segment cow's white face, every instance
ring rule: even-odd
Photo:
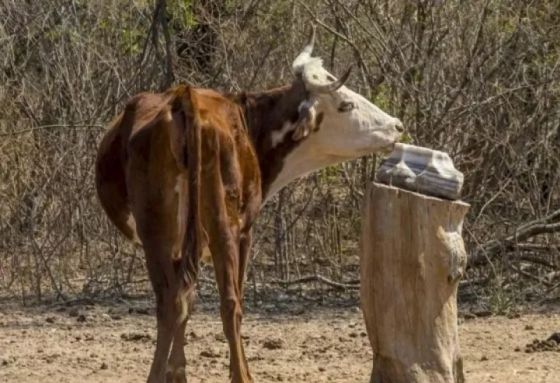
[[[288,138],[301,141],[285,158],[282,170],[271,186],[267,195],[267,199],[292,180],[307,173],[321,168],[365,155],[380,152],[389,152],[400,138],[403,128],[400,120],[387,114],[364,97],[342,85],[348,76],[349,71],[338,80],[322,67],[321,59],[311,57],[313,40],[295,60],[293,66],[294,74],[302,79],[309,94],[309,98],[300,105],[300,119],[294,124],[287,124],[273,139],[273,146]]]
[[[362,96],[344,86],[331,93],[312,93],[313,104],[309,114],[314,117],[315,130],[310,132],[307,138],[317,152],[343,160],[356,158],[367,154],[376,153],[380,151],[390,151],[396,142],[400,139],[403,127],[400,120],[386,113]],[[332,79],[332,76],[323,70],[322,76]]]

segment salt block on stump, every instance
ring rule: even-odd
[[[426,194],[454,200],[459,198],[464,179],[463,174],[454,167],[453,163],[448,154],[444,152],[406,144],[398,143],[388,158],[383,161],[376,174],[376,180],[383,183]]]
[[[468,204],[425,195],[390,185],[371,183],[368,188],[363,220],[360,261],[360,290],[362,310],[374,356],[370,383],[453,383],[464,382],[464,378],[458,338],[457,307],[457,288],[466,265],[467,257],[461,233],[464,217],[469,208]],[[395,161],[392,171],[392,182],[399,184],[412,177],[414,184],[418,185],[416,173],[421,174],[428,166],[413,166],[419,162]],[[446,185],[439,176],[435,182],[439,185]],[[422,190],[437,190],[432,184]],[[434,157],[427,155],[427,163]]]

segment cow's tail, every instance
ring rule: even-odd
[[[201,124],[198,112],[196,96],[187,86],[185,90],[181,97],[182,107],[185,119],[184,134],[185,132],[184,163],[187,167],[188,179],[188,203],[186,225],[186,231],[183,242],[181,266],[184,278],[185,286],[188,290],[196,284],[199,270],[199,262],[202,255],[202,239],[203,231],[201,219],[200,205],[201,183]]]

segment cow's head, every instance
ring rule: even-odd
[[[284,167],[278,177],[273,183],[269,195],[273,194],[294,178],[329,165],[356,158],[367,154],[390,151],[401,136],[403,126],[400,120],[387,114],[365,98],[344,86],[350,74],[350,69],[338,80],[325,69],[320,58],[311,57],[315,34],[314,29],[310,42],[297,57],[294,61],[292,67],[297,82],[302,82],[307,94],[304,101],[299,106],[299,117],[295,124],[285,127],[279,140],[284,139],[284,135],[291,135],[291,140],[298,141],[297,145],[286,157]]]
[[[341,160],[354,158],[383,150],[391,149],[401,136],[403,127],[400,120],[387,114],[364,97],[343,86],[350,74],[350,68],[339,79],[335,79],[323,66],[320,58],[311,57],[315,34],[314,31],[311,41],[293,62],[293,72],[304,84],[309,94],[308,99],[300,105],[300,115],[299,124],[294,133],[296,139],[307,139],[318,149],[326,155],[337,157]]]

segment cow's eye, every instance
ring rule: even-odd
[[[342,113],[343,112],[348,112],[354,109],[355,107],[354,103],[349,101],[344,101],[340,103],[338,107],[338,111]]]

